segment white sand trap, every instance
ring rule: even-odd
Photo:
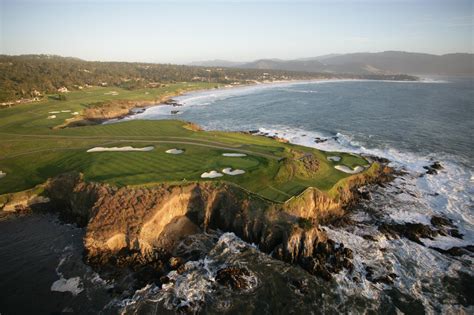
[[[73,112],[72,115],[77,116],[75,115],[79,115],[79,112]]]
[[[56,115],[51,115],[46,118],[48,119],[55,119],[56,117]]]
[[[0,171],[0,179],[6,176],[7,174],[2,171]]]
[[[349,167],[342,165],[337,165],[333,167],[340,171],[350,174],[354,174],[362,172],[364,169],[365,168],[361,166],[357,166],[353,169],[352,169]]]
[[[169,154],[173,154],[178,155],[176,154],[181,154],[185,151],[182,150],[173,148],[173,149],[166,150],[165,152]]]
[[[223,175],[223,174],[218,172],[214,170],[213,170],[209,172],[206,172],[202,173],[201,178],[213,178],[222,177]]]
[[[223,173],[229,175],[233,176],[238,175],[244,174],[245,172],[244,170],[238,169],[233,170],[230,168],[226,168],[222,170]]]
[[[67,113],[71,112],[71,110],[61,110],[62,113]]]
[[[224,153],[221,155],[228,157],[244,157],[248,155],[241,153],[240,153]]]
[[[59,111],[51,111],[48,113],[53,114],[57,114],[61,112]]]
[[[141,148],[137,148],[130,146],[126,146],[124,147],[95,147],[88,150],[86,151],[89,152],[114,152],[133,151],[138,151],[142,152],[149,151],[153,150],[155,148],[153,146],[149,146]]]
[[[328,156],[327,158],[329,161],[333,161],[338,162],[341,160],[341,157],[337,156]]]

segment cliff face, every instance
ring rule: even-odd
[[[312,273],[325,275],[342,267],[351,268],[349,260],[350,251],[332,242],[318,226],[318,222],[326,221],[342,216],[344,212],[343,207],[351,202],[354,197],[356,187],[376,180],[376,176],[359,175],[339,188],[338,198],[333,198],[315,189],[309,189],[300,196],[284,204],[276,204],[247,193],[235,186],[212,182],[173,186],[163,185],[151,188],[116,188],[106,185],[84,182],[80,174],[66,174],[51,180],[45,185],[46,193],[56,208],[86,226],[86,235],[84,241],[86,252],[86,260],[93,264],[117,263],[122,264],[146,264],[168,259],[178,241],[187,235],[199,233],[211,229],[233,232],[244,240],[257,244],[262,251],[269,253],[279,259],[299,264]]]

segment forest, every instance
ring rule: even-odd
[[[50,55],[22,55],[18,56],[0,55],[0,102],[4,102],[25,99],[30,99],[67,90],[76,90],[91,86],[113,86],[132,90],[147,87],[159,87],[163,84],[181,82],[190,82],[195,81],[228,84],[246,84],[250,83],[286,80],[302,80],[340,78],[352,78],[404,80],[413,80],[417,78],[404,75],[372,75],[368,76],[325,73],[314,73],[277,70],[204,67],[168,64],[121,62],[109,62],[87,61],[76,58]]]

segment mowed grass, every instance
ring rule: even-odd
[[[273,201],[282,202],[312,186],[327,192],[339,181],[350,176],[334,169],[334,165],[341,164],[351,167],[368,164],[366,160],[358,156],[343,153],[325,152],[310,148],[281,143],[265,137],[239,133],[214,131],[208,132],[191,130],[185,122],[169,120],[157,121],[129,121],[110,124],[58,129],[52,129],[72,116],[72,112],[79,111],[89,103],[104,100],[108,97],[143,100],[143,96],[158,97],[170,91],[162,88],[145,91],[123,91],[119,89],[95,88],[87,91],[68,93],[66,101],[49,100],[39,103],[22,105],[0,110],[0,170],[8,174],[0,180],[0,194],[25,190],[59,174],[71,171],[83,172],[87,181],[110,183],[117,186],[134,185],[151,185],[161,183],[180,183],[200,181],[202,172],[213,170],[220,171],[227,167],[245,170],[246,174],[235,176],[226,175],[214,180],[233,183]],[[319,160],[319,170],[310,176],[300,176],[280,171],[289,163],[293,163],[293,152],[310,153]],[[138,147],[153,146],[154,150],[146,152],[85,152],[90,148],[98,146],[130,146]],[[47,119],[49,111],[71,110],[71,112],[58,114],[56,119]],[[184,149],[184,154],[172,155],[164,152],[172,148]],[[246,153],[246,157],[223,157],[225,152]],[[329,155],[340,155],[343,159],[338,163],[326,161]],[[181,90],[187,86],[183,83],[172,87]],[[113,90],[118,92],[117,97],[106,94]]]

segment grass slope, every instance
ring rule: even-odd
[[[310,148],[281,143],[265,137],[245,134],[215,131],[209,132],[190,130],[185,122],[169,120],[159,121],[130,121],[112,124],[87,126],[62,129],[51,129],[72,117],[72,112],[80,111],[93,102],[115,99],[125,99],[138,100],[159,98],[168,93],[175,93],[184,89],[203,88],[208,86],[195,85],[190,86],[185,82],[164,88],[133,91],[105,88],[93,88],[83,91],[68,93],[66,101],[49,99],[39,103],[22,105],[0,110],[0,170],[8,174],[0,180],[0,194],[25,190],[43,182],[50,177],[69,171],[79,171],[84,173],[87,180],[114,184],[119,186],[128,185],[147,185],[165,182],[179,183],[199,180],[203,172],[213,170],[221,171],[225,167],[244,169],[247,173],[237,176],[226,176],[216,179],[231,182],[271,200],[282,202],[311,186],[327,192],[339,181],[350,176],[334,169],[333,165],[340,164],[352,167],[367,164],[364,158],[348,154],[325,152]],[[124,146],[128,145],[139,147],[154,146],[154,150],[147,152],[108,152],[86,153],[87,149],[97,146]],[[319,163],[318,171],[309,175],[301,171],[302,164],[297,157],[310,153]],[[172,148],[184,149],[186,153],[179,155],[166,155],[165,151]],[[246,157],[223,157],[224,152],[247,153]],[[326,157],[335,154],[343,159],[338,163],[328,161]],[[51,111],[71,110],[56,114],[57,118],[47,119]],[[109,95],[110,91],[116,91],[118,95]]]

